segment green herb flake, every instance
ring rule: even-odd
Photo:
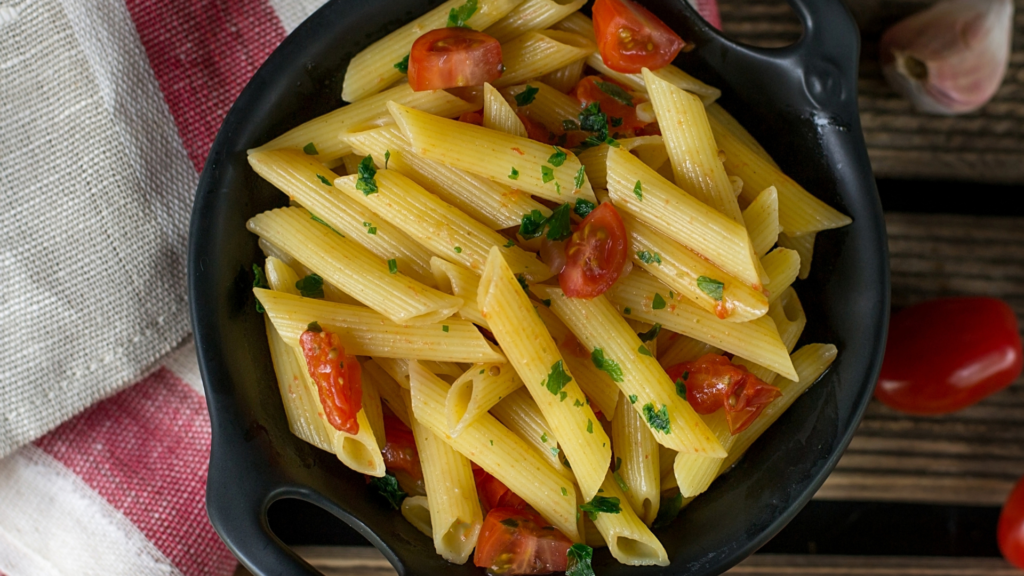
[[[303,152],[308,155],[318,155],[318,151],[313,142],[310,142],[303,147]]]
[[[687,389],[685,384],[685,380],[688,373],[684,373],[684,377],[676,380],[675,384],[677,395],[684,400],[688,399],[687,398]]]
[[[559,182],[557,180],[555,183],[556,194],[561,195],[561,186]]]
[[[551,182],[555,178],[553,170],[551,167],[544,165],[541,168],[542,182],[545,183]]]
[[[643,406],[643,413],[647,422],[652,429],[657,430],[665,434],[671,434],[670,421],[667,406],[663,404],[660,410],[656,410],[653,403],[648,403]]]
[[[330,187],[333,187],[333,185],[327,178],[322,175],[318,173],[316,175],[319,181],[323,184]]]
[[[554,456],[558,456],[559,452],[560,452],[559,448],[555,447],[551,447],[550,450],[550,451]]]
[[[553,166],[558,167],[562,166],[567,159],[567,155],[565,151],[560,149],[556,146],[552,146],[555,152],[548,158],[547,162]]]
[[[604,352],[602,348],[594,348],[591,354],[591,359],[595,367],[607,373],[614,382],[620,383],[624,381],[623,373],[620,365],[614,360],[605,357]]]
[[[367,229],[367,233],[371,235],[376,235],[377,233],[377,228],[375,227],[371,227]]]
[[[656,293],[653,298],[652,303],[652,310],[658,310],[666,308],[666,302],[664,298],[659,294],[661,293]]]
[[[575,214],[581,218],[585,218],[597,207],[594,203],[582,198],[577,198],[573,210]]]
[[[567,397],[567,392],[563,391],[559,392],[560,402],[565,401]]]
[[[622,126],[623,122],[623,118],[617,117],[614,117],[610,118],[610,126],[614,128]]]
[[[522,215],[521,223],[518,234],[525,239],[531,239],[536,238],[543,234],[544,227],[548,219],[538,210],[534,209],[529,213]]]
[[[576,189],[582,189],[585,183],[585,166],[581,165],[574,178],[574,185]],[[577,200],[577,207],[579,204],[579,200],[583,200],[590,205],[590,210],[587,210],[587,215],[594,207],[593,203],[581,198]],[[581,216],[581,217],[585,217],[585,214]]]
[[[573,406],[578,408],[581,407],[585,406],[586,405],[578,400],[580,399],[575,399],[574,402]]]
[[[313,273],[299,280],[295,284],[295,288],[299,290],[301,295],[308,298],[324,298],[323,282],[323,278]]]
[[[547,388],[549,392],[555,395],[562,391],[565,385],[572,381],[572,377],[564,370],[563,360],[559,360],[552,365],[549,375],[542,384]]]
[[[660,323],[655,323],[652,328],[647,331],[638,334],[638,336],[642,342],[649,342],[653,340],[658,336],[660,332],[662,327]]]
[[[540,88],[527,85],[523,91],[515,95],[514,99],[515,99],[517,106],[521,107],[529,105],[534,101],[535,97],[539,91]]]
[[[646,264],[651,264],[656,263],[660,265],[663,264],[659,254],[641,250],[636,253],[638,259],[642,262]]]
[[[682,507],[683,499],[682,494],[677,492],[674,497],[667,499],[663,498],[656,518],[652,524],[651,528],[659,528],[667,526],[677,517]]]
[[[442,325],[442,331],[446,333],[450,332],[449,331],[449,326],[447,325]]]
[[[613,472],[613,477],[621,490],[624,492],[629,492],[629,487],[618,472]]]
[[[335,233],[344,238],[345,236],[335,229],[332,226],[322,219],[311,213],[311,219],[316,222],[320,224],[325,226]]]
[[[252,267],[255,277],[252,285],[255,288],[259,288],[270,289],[263,269],[258,264],[253,264]],[[265,310],[257,297],[256,302],[256,311],[261,314],[265,312]]]
[[[607,116],[601,111],[599,102],[591,102],[578,116],[580,129],[587,132],[598,134],[600,138],[596,138],[598,144],[604,141],[608,135],[608,123]]]
[[[402,60],[394,64],[393,67],[403,74],[408,74],[408,68],[410,56],[408,53]]]
[[[510,239],[509,239],[503,247],[506,248],[511,248],[515,246],[516,245],[514,240]]]
[[[459,246],[455,246],[453,249],[455,253],[460,254],[462,253],[462,248]]]
[[[481,375],[483,375],[485,372],[485,370],[483,369],[481,369],[478,374]]]
[[[579,124],[574,120],[570,119],[566,119],[562,121],[562,126],[563,130],[567,132],[579,130],[580,128]]]
[[[477,0],[467,0],[464,4],[456,8],[452,8],[449,13],[446,27],[452,27],[469,28],[467,22],[477,10]]]
[[[547,220],[547,231],[546,236],[548,240],[555,241],[559,241],[567,239],[572,235],[570,214],[571,208],[568,204],[563,204],[555,209]]]
[[[640,180],[637,180],[634,187],[633,192],[639,201],[643,201],[642,185]]]
[[[390,274],[397,274],[398,270],[397,261],[396,259],[390,259],[387,261]]]
[[[700,290],[715,300],[721,302],[723,299],[724,283],[718,280],[705,276],[700,276],[697,280],[697,285]]]
[[[386,150],[385,153],[385,169],[388,169],[388,165],[391,155],[390,150]]]
[[[593,434],[593,424],[592,420],[588,418],[587,431],[588,433]]]
[[[548,442],[548,438],[546,432],[545,432],[541,435],[540,439],[543,443],[547,443]]]
[[[395,476],[390,474],[385,474],[385,476],[378,478],[371,478],[370,485],[377,489],[378,493],[382,495],[390,504],[396,510],[400,509],[402,501],[406,498],[407,494],[401,489]]]
[[[356,184],[356,188],[366,196],[378,192],[376,180],[375,182],[376,169],[371,155],[367,155],[358,165],[358,178]]]
[[[645,356],[652,357],[654,357],[653,356],[650,351],[645,345],[641,344],[638,349],[638,353]]]
[[[505,526],[510,528],[515,529],[519,527],[519,523],[515,520],[511,518],[506,518],[508,519],[501,520],[500,523]]]
[[[622,458],[620,457],[616,457],[615,462],[613,465],[612,470],[613,472],[617,472],[621,467],[622,462]]]
[[[493,446],[494,444],[493,440],[489,440],[490,446]]]
[[[568,492],[566,488],[564,487],[560,487],[560,489],[562,496],[567,496],[568,494]]]
[[[308,323],[306,330],[310,332],[316,333],[320,333],[323,331],[320,325],[315,321]]]
[[[596,520],[598,513],[602,513],[617,514],[621,513],[620,499],[616,497],[595,496],[590,502],[580,505],[580,510],[587,513],[591,520]]]
[[[530,292],[529,286],[523,274],[518,274],[514,276],[517,281],[524,292],[529,296]]]
[[[631,309],[630,307],[626,307],[625,309],[624,307],[623,313],[626,315],[631,315]]]
[[[628,396],[628,400],[629,400],[631,404],[635,404],[638,400],[638,396],[634,394],[632,394]]]
[[[520,175],[519,171],[513,166],[509,175],[508,174],[508,178],[514,180],[518,180],[518,179]]]
[[[609,82],[596,81],[595,84],[601,91],[621,103],[627,106],[634,107],[633,97],[624,89],[619,85]]]
[[[550,308],[551,304],[551,299],[544,299],[540,301],[544,306]]]

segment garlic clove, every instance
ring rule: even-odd
[[[880,56],[883,72],[891,86],[910,100],[916,109],[922,112],[947,115],[961,114],[977,110],[994,96],[1004,78],[1010,58],[1014,9],[1013,0],[946,0],[901,21],[885,32],[880,43]]]

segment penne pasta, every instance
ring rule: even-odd
[[[602,483],[611,455],[610,441],[595,416],[578,384],[565,368],[565,363],[553,340],[503,258],[501,252],[495,248],[491,252],[486,268],[481,280],[478,296],[482,312],[489,324],[493,334],[558,438],[560,446],[571,465],[585,499],[593,498]]]
[[[315,392],[306,386],[304,373],[305,365],[298,362],[293,348],[285,344],[268,317],[265,320],[271,356],[290,431],[304,441],[328,452],[333,452],[333,444],[324,426],[329,426],[319,415],[320,406]]]
[[[493,86],[500,87],[515,85],[530,79],[540,77],[578,61],[582,61],[597,50],[596,44],[591,40],[578,34],[555,30],[546,30],[537,32],[528,32],[502,44],[502,56],[505,69],[500,78],[493,82]]]
[[[796,279],[800,270],[802,261],[800,256],[796,251],[785,248],[777,248],[761,258],[762,265],[772,281],[765,285],[765,290],[768,294],[768,304],[775,302],[778,298]]]
[[[706,354],[710,353],[721,354],[722,350],[699,340],[686,336],[679,336],[659,357],[659,363],[666,369],[674,365],[682,362],[693,361]]]
[[[608,152],[608,196],[619,210],[653,227],[666,236],[684,245],[736,278],[758,291],[762,285],[757,260],[746,228],[684,192],[628,152],[612,147]]]
[[[376,192],[365,193],[357,188],[358,179],[355,175],[340,177],[334,181],[335,186],[351,199],[374,211],[379,218],[407,231],[409,235],[437,256],[463,265],[478,273],[483,270],[488,254],[493,247],[499,249],[514,272],[532,281],[542,281],[552,276],[550,269],[534,255],[509,242],[506,238],[428,192],[411,180],[393,170],[381,170],[375,174]]]
[[[521,380],[513,369],[506,364],[491,363],[489,364],[474,364],[452,384],[446,402],[445,410],[448,433],[454,437],[459,435],[468,425],[487,412],[500,401],[523,385]]]
[[[492,407],[491,414],[526,443],[534,448],[552,468],[573,482],[575,481],[572,471],[561,462],[559,455],[558,441],[536,403],[526,390],[518,389]]]
[[[540,30],[547,28],[580,9],[587,0],[525,0],[517,6],[503,18],[486,29],[485,32],[503,43],[529,32]]]
[[[587,300],[566,297],[558,287],[537,287],[538,292],[551,300],[551,309],[575,335],[590,354],[594,364],[610,374],[635,411],[643,417],[657,442],[678,451],[724,456],[724,451],[690,405],[677,394],[674,384],[650,352],[614,307],[602,296]]]
[[[765,189],[758,196],[743,212],[749,235],[753,244],[755,254],[759,257],[763,258],[777,242],[780,230],[778,219],[778,199],[776,190],[773,186]],[[772,274],[765,270],[772,282],[774,279]]]
[[[318,322],[323,328],[339,334],[345,344],[347,353],[354,355],[459,362],[504,362],[504,356],[490,345],[473,324],[464,320],[450,319],[435,323],[409,326],[397,324],[371,309],[308,298],[258,288],[254,288],[254,292],[286,343],[298,348],[298,339],[311,322]]]
[[[462,300],[438,291],[399,273],[394,258],[387,264],[361,245],[343,236],[327,226],[314,221],[307,211],[296,208],[281,208],[259,214],[248,221],[249,230],[291,254],[298,255],[299,261],[361,302],[397,323],[412,324],[427,324],[449,317],[459,308]]]
[[[609,471],[602,486],[604,497],[618,500],[620,509],[618,513],[597,513],[593,521],[607,545],[613,557],[621,563],[632,566],[647,566],[651,565],[666,566],[670,563],[667,553],[660,542],[626,502],[625,496]]]
[[[402,84],[363,101],[345,106],[309,121],[262,145],[247,152],[254,153],[282,149],[301,151],[322,164],[333,165],[344,156],[352,153],[352,148],[338,135],[395,123],[386,107],[387,101],[393,101],[440,116],[452,118],[475,109],[472,103],[463,100],[443,90],[414,92],[407,84]]]
[[[661,136],[643,136],[634,138],[618,139],[619,147],[636,155],[644,164],[655,170],[659,170],[668,161],[668,154]],[[584,164],[588,178],[595,189],[607,189],[607,160],[608,150],[612,147],[607,144],[602,144],[595,147],[587,149],[580,154],[580,161]]]
[[[293,257],[264,239],[260,237],[259,245],[265,256],[276,259],[288,266],[296,276],[296,282],[300,276],[305,277],[314,273],[293,258]],[[324,299],[328,301],[340,303],[361,306],[361,303],[336,287],[328,281],[323,281]],[[293,287],[294,292],[288,291],[290,293],[298,293],[298,290]]]
[[[568,93],[576,86],[582,77],[585,66],[585,60],[578,60],[541,77],[540,81],[563,93]]]
[[[722,130],[728,133],[768,163],[777,168],[779,167],[767,152],[747,130],[718,103],[714,103],[706,105],[706,112],[709,117],[713,117]]]
[[[504,183],[514,182],[520,190],[557,202],[568,202],[579,196],[592,202],[596,201],[592,188],[583,176],[583,169],[578,159],[570,152],[531,140],[494,132],[481,127],[437,117],[395,104],[389,106],[403,132],[420,155]]]
[[[616,284],[606,293],[607,297],[623,314],[628,307],[631,316],[650,322],[660,323],[664,328],[697,339],[734,354],[750,359],[787,377],[795,376],[788,354],[780,338],[774,322],[768,315],[743,323],[731,323],[725,322],[680,298],[649,274],[635,271]]]
[[[360,52],[349,62],[343,82],[342,97],[346,102],[356,102],[381,91],[402,78],[403,74],[394,66],[408,55],[415,40],[428,31],[445,27],[451,11],[459,9],[466,0],[448,0],[434,9],[419,17],[372,44]],[[478,30],[486,29],[512,11],[522,0],[478,0],[472,4],[477,7],[465,23],[468,27]]]
[[[377,219],[371,210],[339,193],[331,184],[338,176],[318,162],[296,150],[275,150],[251,154],[248,158],[250,165],[256,172],[309,211],[326,222],[335,230],[347,238],[355,241],[383,260],[393,258],[397,260],[399,272],[425,285],[433,286],[433,279],[429,265],[430,253],[417,243],[398,227]]]
[[[422,157],[415,153],[399,127],[389,126],[354,134],[345,137],[359,154],[372,155],[378,168],[390,168],[405,175],[425,189],[495,230],[519,226],[523,215],[537,209],[545,216],[550,215],[550,209],[531,198],[529,194],[477,175]]]
[[[673,85],[644,68],[643,75],[648,95],[653,106],[673,170],[677,186],[738,223],[745,223],[727,174],[719,158],[718,149],[703,104],[697,96]]]
[[[362,378],[362,399],[363,409],[368,423],[379,450],[383,450],[386,444],[382,404],[382,400],[374,378]]]
[[[581,538],[576,522],[576,492],[571,484],[517,436],[487,413],[471,424],[456,438],[445,433],[446,423],[444,413],[444,406],[449,386],[415,362],[410,365],[412,410],[416,419],[461,454],[477,464],[522,498],[571,540],[578,542]]]
[[[648,272],[704,310],[730,322],[747,322],[764,315],[768,309],[768,298],[759,291],[732,277],[691,251],[631,216],[624,215],[623,220],[630,238],[630,255],[633,263]],[[701,288],[709,278],[723,283],[721,297],[716,297]]]
[[[431,266],[438,286],[463,300],[463,305],[459,310],[459,316],[488,330],[487,323],[480,311],[477,299],[477,292],[480,276],[469,269],[434,256],[431,261]]]
[[[612,421],[612,439],[615,458],[612,473],[613,478],[624,493],[630,506],[646,525],[650,525],[656,517],[660,506],[661,478],[659,445],[647,425],[636,410],[621,410]],[[625,397],[620,397],[619,403],[626,401]]]
[[[376,388],[383,404],[411,430],[411,422],[409,418],[407,403],[404,397],[405,393],[401,385],[382,368],[378,362],[371,358],[362,363],[362,374],[363,382],[371,381]]]
[[[805,279],[809,276],[816,234],[811,233],[800,236],[792,237],[784,233],[779,235],[778,242],[780,246],[794,250],[799,254],[800,260],[800,265],[798,275],[799,279]]]
[[[490,84],[484,83],[483,127],[525,138],[528,137],[527,131],[522,121],[501,94]]]
[[[536,91],[532,99],[527,103],[517,105],[517,112],[522,113],[530,119],[543,125],[553,132],[562,128],[564,119],[576,121],[582,109],[581,103],[575,98],[564,93],[540,81],[534,80],[526,84],[505,88],[503,92],[514,98],[527,90]]]
[[[428,500],[426,496],[411,496],[404,499],[401,506],[401,512],[404,518],[418,530],[429,538],[433,538],[429,504]]]

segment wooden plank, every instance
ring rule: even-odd
[[[1016,0],[1016,31],[1010,65],[1005,80],[993,100],[978,112],[957,117],[935,116],[914,112],[909,102],[893,91],[885,81],[878,63],[878,41],[883,31],[899,20],[932,4],[935,0],[846,0],[862,29],[862,54],[858,90],[862,124],[874,173],[881,178],[950,179],[1000,183],[1024,183],[1024,33],[1024,0]],[[803,27],[784,0],[720,0],[724,34],[739,41],[758,46],[771,47],[786,46],[799,38]]]
[[[944,557],[893,557],[806,555],[782,555],[758,554],[747,559],[726,573],[735,576],[833,575],[856,576],[1015,576],[1021,573],[1000,558]],[[296,552],[326,576],[391,576],[397,573],[376,549],[368,547],[307,547],[294,547]],[[243,568],[239,568],[234,576],[250,576]]]

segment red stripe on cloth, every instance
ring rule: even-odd
[[[131,522],[186,576],[223,576],[233,573],[236,562],[212,528],[205,510],[205,493],[211,437],[211,427],[204,399],[169,370],[163,368],[124,391],[95,405],[37,441],[36,445],[72,471]]]
[[[201,170],[216,134],[229,108],[253,74],[286,35],[279,19],[267,0],[254,0],[221,2],[206,0],[127,0],[126,4],[186,150],[197,171]]]
[[[689,0],[691,4],[707,22],[717,29],[722,30],[721,19],[717,0]]]

